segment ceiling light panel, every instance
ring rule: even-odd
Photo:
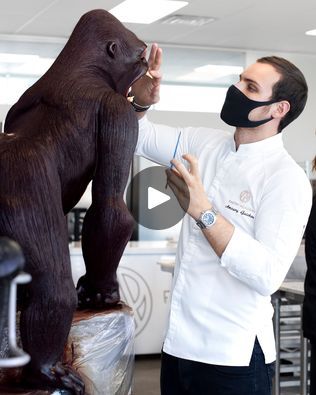
[[[307,35],[316,36],[316,29],[311,30],[307,31],[304,33]]]
[[[178,25],[184,25],[188,26],[199,27],[207,24],[216,20],[216,18],[211,17],[207,17],[188,15],[170,15],[172,16],[168,16],[161,20],[162,25],[163,24]]]
[[[110,10],[108,11],[111,13],[122,22],[131,23],[150,24],[186,6],[189,3],[186,1],[180,1],[158,0],[151,1],[145,0],[126,0]]]

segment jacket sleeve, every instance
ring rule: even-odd
[[[312,196],[310,183],[302,172],[287,173],[272,178],[264,189],[264,193],[255,220],[255,232],[253,236],[248,234],[236,226],[234,233],[221,258],[221,264],[231,274],[264,296],[272,295],[281,285],[295,257],[301,241],[308,218],[311,206]]]
[[[174,151],[181,128],[172,127],[164,125],[150,123],[146,116],[139,120],[139,133],[138,140],[135,152],[136,155],[141,156],[162,165],[168,166],[173,156]],[[187,143],[186,136],[187,134],[182,131],[178,146],[176,158],[178,159],[187,151]]]
[[[211,156],[212,150],[217,146],[223,144],[231,135],[230,133],[220,130],[203,127],[172,127],[164,125],[152,123],[145,116],[139,120],[139,134],[135,154],[143,157],[162,165],[169,166],[174,154],[175,149],[180,132],[181,133],[175,159],[182,160],[182,154],[189,153],[198,157],[208,143]],[[184,165],[186,163],[183,159]]]

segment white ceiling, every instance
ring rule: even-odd
[[[215,17],[216,21],[201,27],[176,26],[163,24],[159,21],[149,25],[131,24],[126,26],[132,30],[142,39],[147,42],[156,41],[161,44],[169,44],[236,49],[256,49],[274,52],[280,51],[316,54],[316,38],[304,35],[305,30],[316,28],[316,0],[216,0],[189,0],[189,5],[176,12],[187,15],[195,15]],[[63,42],[70,34],[75,24],[81,15],[87,11],[96,8],[110,9],[121,2],[121,0],[0,0],[0,40],[16,40],[25,36],[36,36],[55,37],[50,40]]]

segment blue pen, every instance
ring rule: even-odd
[[[174,159],[176,155],[180,139],[181,133],[181,132],[180,130],[178,137],[174,152],[172,160],[173,159]],[[170,168],[171,170],[174,166],[174,164],[171,163]]]
[[[174,159],[176,155],[180,139],[181,133],[181,132],[180,130],[177,140],[176,145],[174,151],[172,160],[173,159]],[[171,163],[169,167],[171,170],[174,166],[174,164]],[[165,189],[167,189],[168,185],[168,180],[165,186]]]

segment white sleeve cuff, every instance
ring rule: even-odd
[[[292,261],[280,256],[274,251],[248,235],[240,229],[235,228],[233,235],[224,252],[221,258],[221,266],[225,268],[232,275],[259,293],[264,296],[269,296],[278,290],[289,268]]]

